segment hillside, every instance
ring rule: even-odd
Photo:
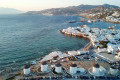
[[[120,10],[120,7],[112,5],[104,4],[106,5],[99,6],[95,8],[83,11],[78,13],[78,15],[83,16],[87,18],[98,19],[102,19],[103,17],[103,19],[107,17],[107,16],[111,16],[113,13],[117,11],[119,14]]]
[[[109,8],[109,10],[112,9],[116,9],[120,7],[112,5],[107,4],[101,5],[82,5],[84,4],[77,6],[73,6],[62,8],[56,8],[48,9],[40,11],[30,11],[24,14],[36,14],[49,15],[78,15],[82,12],[86,12],[84,11],[88,12],[91,11],[92,12],[97,12],[95,11],[97,8],[99,13],[99,9],[100,7],[106,9],[104,8]],[[93,11],[92,10],[93,8]]]
[[[39,14],[48,15],[46,14],[50,15],[48,14],[57,15],[73,15],[79,12],[87,10],[98,7],[95,5],[81,5],[77,6],[73,6],[62,8],[56,8],[48,9],[40,11],[30,11],[25,14]]]
[[[19,14],[24,12],[22,11],[11,8],[4,8],[0,7],[0,14]]]

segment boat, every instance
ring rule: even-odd
[[[88,23],[93,23],[93,21],[92,20],[88,20]]]
[[[115,26],[110,27],[109,25],[108,29],[115,29]]]
[[[76,23],[76,21],[74,20],[70,20],[72,21],[67,21],[67,23]]]

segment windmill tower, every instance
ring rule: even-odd
[[[97,64],[97,57],[95,55],[95,59],[93,61],[93,65]]]
[[[97,57],[95,57],[93,64],[93,68],[92,72],[97,75],[99,75],[100,67],[100,66],[97,61]]]

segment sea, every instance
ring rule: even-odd
[[[6,69],[10,67],[15,68],[19,67],[18,68],[23,66],[29,62],[35,60],[39,60],[40,57],[43,57],[48,54],[54,51],[63,51],[61,52],[76,50],[83,48],[85,45],[89,43],[89,40],[82,38],[67,36],[64,35],[60,33],[60,30],[70,27],[76,27],[82,25],[87,25],[90,27],[108,28],[110,26],[115,26],[116,30],[120,28],[120,24],[115,24],[111,23],[101,22],[92,23],[82,22],[78,19],[80,16],[52,16],[34,15],[24,15],[18,14],[20,15],[0,15],[0,70],[2,70]],[[78,22],[74,23],[68,23],[66,22],[71,20],[75,20]]]

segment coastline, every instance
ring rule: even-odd
[[[120,24],[120,22],[110,21],[103,18],[94,18],[87,15],[88,16],[84,15],[79,15],[82,16],[82,17],[87,19],[90,20],[88,19],[93,20],[103,20],[108,23]]]
[[[90,37],[84,36],[84,34],[80,33],[82,35],[72,34],[68,34],[64,32],[63,33],[61,29],[60,31],[61,33],[66,35],[78,37],[81,37],[89,40],[89,43],[86,45],[85,46],[83,49],[83,50],[87,50],[92,46],[92,42]]]
[[[89,43],[85,45],[86,46],[81,49],[82,50],[83,50],[87,51],[91,46],[91,39],[88,37],[78,35],[74,35],[70,34],[72,35],[67,34],[67,35],[72,36],[78,37],[86,39],[90,40],[89,41]],[[21,73],[22,69],[22,67],[20,70],[12,71],[14,72],[11,71],[13,75],[8,75],[11,74],[11,73],[6,74],[6,72],[0,75],[0,77],[3,77],[7,79],[11,77],[13,77],[17,74]],[[61,32],[61,29],[60,31],[63,35],[64,33]],[[40,58],[44,58],[45,56],[44,57],[40,57]],[[43,61],[39,63],[45,62]],[[39,62],[36,64],[37,65]],[[78,48],[78,50],[79,50],[79,49]],[[48,59],[48,61],[49,61],[49,60]]]

